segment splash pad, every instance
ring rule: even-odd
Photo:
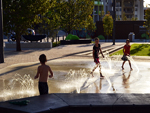
[[[150,67],[149,63],[143,62],[135,62],[130,56],[131,64],[132,62],[133,71],[130,71],[128,64],[128,61],[124,66],[125,70],[123,72],[121,68],[122,63],[121,58],[123,56],[119,56],[114,59],[108,57],[108,54],[106,54],[104,59],[101,60],[101,69],[102,73],[105,77],[104,79],[100,79],[99,73],[99,69],[97,68],[94,73],[94,77],[93,77],[89,74],[95,65],[92,58],[91,60],[87,59],[67,60],[59,60],[51,61],[47,62],[47,65],[50,65],[54,73],[54,78],[48,80],[49,89],[49,93],[149,93],[148,87],[149,85],[150,77],[148,76],[150,71]],[[38,62],[36,63],[30,63],[13,65],[6,68],[0,71],[1,88],[0,97],[0,101],[3,101],[15,99],[39,95],[38,88],[38,80],[33,79],[36,73],[39,64]]]

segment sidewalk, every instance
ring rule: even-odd
[[[85,44],[69,45],[62,45],[54,48],[48,49],[23,49],[22,47],[22,52],[16,52],[16,50],[14,49],[4,49],[4,54],[5,60],[4,58],[5,63],[0,64],[0,69],[4,68],[5,67],[9,66],[13,64],[25,63],[30,62],[34,62],[38,61],[38,59],[41,54],[45,54],[47,56],[47,60],[51,60],[60,59],[92,59],[92,56],[78,55],[76,54],[88,52],[92,52],[93,45],[92,43],[90,44]],[[102,49],[106,48],[122,46],[125,43],[116,43],[116,45],[112,45],[112,43],[107,43],[101,42],[101,45]]]

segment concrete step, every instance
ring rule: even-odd
[[[40,96],[31,97],[27,98],[19,99],[20,100],[29,100],[30,102],[29,104],[25,106],[21,106],[15,105],[8,103],[11,101],[1,102],[0,105],[0,112],[3,113],[149,113],[150,104],[150,94],[100,94],[102,93],[96,94],[64,94],[66,93],[60,94],[52,94]],[[14,101],[19,101],[17,100],[11,100]]]

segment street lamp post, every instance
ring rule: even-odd
[[[4,56],[3,43],[3,11],[2,4],[2,0],[0,0],[0,63],[4,63]]]
[[[115,29],[116,17],[116,11],[115,10],[116,4],[115,0],[113,0],[113,45],[115,45]]]

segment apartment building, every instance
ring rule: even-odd
[[[94,22],[99,21],[101,20],[102,10],[103,12],[104,8],[103,0],[96,0],[94,1],[94,5],[93,14],[92,12]]]
[[[124,14],[127,18],[127,20],[131,20],[132,17],[133,19],[133,17],[138,19],[139,20],[144,20],[144,9],[143,0],[116,0],[116,14],[117,18],[119,17],[122,21]]]

